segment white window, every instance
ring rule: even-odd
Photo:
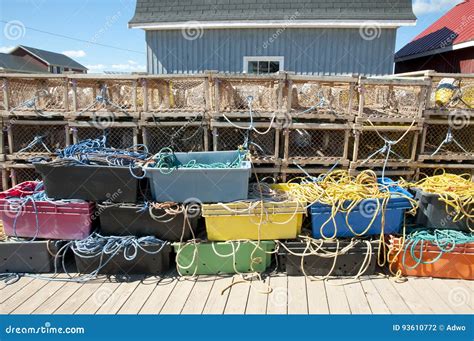
[[[244,56],[243,69],[244,73],[257,74],[266,74],[275,73],[279,71],[284,71],[284,56]]]

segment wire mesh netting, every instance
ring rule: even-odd
[[[351,116],[358,107],[358,99],[355,90],[352,94],[352,105],[349,111],[349,107],[351,92],[350,83],[331,84],[319,82],[303,81],[294,81],[292,87],[287,95],[291,97],[291,105],[292,113],[328,113],[336,116]]]
[[[76,88],[77,109],[79,112],[94,111],[108,111],[122,113],[120,112],[127,113],[134,109],[134,104],[135,80],[121,80],[115,79],[113,80],[71,80],[70,88],[68,94],[70,103],[73,103],[73,97],[74,95],[73,88]]]
[[[220,112],[243,111],[249,111],[249,101],[251,98],[251,106],[253,111],[257,114],[260,112],[270,112],[278,109],[278,95],[280,82],[277,80],[260,80],[238,79],[229,80],[217,79],[216,83],[219,88],[219,108],[217,108]]]
[[[293,159],[323,160],[330,158],[342,158],[344,155],[346,130],[340,129],[328,130],[330,129],[290,129],[288,135],[289,140],[288,143],[288,158]]]
[[[169,147],[176,152],[192,152],[205,151],[204,139],[207,129],[202,125],[186,125],[186,123],[180,124],[178,122],[176,126],[162,125],[158,123],[153,126],[146,126],[142,127],[143,138],[147,146],[150,153],[158,153],[163,148]]]
[[[20,111],[56,111],[67,111],[65,100],[66,84],[65,79],[59,78],[33,79],[26,78],[20,79],[13,78],[8,80],[8,92],[9,110],[13,113]]]
[[[249,149],[253,157],[257,161],[261,161],[274,162],[276,158],[275,151],[275,141],[277,130],[272,128],[265,134],[259,134],[253,131],[250,132],[249,137]],[[219,151],[236,150],[244,144],[246,140],[247,130],[244,130],[233,127],[216,127],[214,130],[214,136],[217,140],[217,150]],[[260,128],[259,131],[267,131],[263,128]],[[246,124],[240,124],[244,126]]]
[[[440,81],[444,78],[438,77],[432,77],[432,84],[430,100],[427,105],[429,108],[433,108],[441,106],[449,108],[470,109],[474,109],[474,77],[465,77],[456,79],[454,83],[455,87],[453,92],[437,93],[436,90]],[[437,95],[442,97],[447,95],[447,103],[444,105],[436,105],[436,99]]]
[[[41,175],[35,171],[35,168],[11,168],[10,171],[10,176],[12,184],[13,185],[15,185],[23,182],[28,181],[42,180]]]
[[[376,131],[367,131],[361,130],[359,134],[358,160],[354,160],[352,161],[383,162],[387,156],[387,150],[383,149],[385,145],[385,141],[378,135]],[[410,131],[397,143],[392,145],[390,154],[388,160],[393,162],[402,161],[412,161],[412,153],[415,142],[415,138],[419,132],[415,131]],[[387,140],[392,141],[398,141],[405,133],[405,131],[382,131],[378,133]]]
[[[448,156],[451,154],[469,154],[472,158],[474,155],[474,124],[468,124],[464,126],[455,128],[451,127],[449,123],[445,124],[430,124],[428,123],[425,125],[426,135],[423,155],[442,156]]]
[[[443,174],[443,172],[449,173],[451,174],[462,175],[467,174],[465,175],[473,176],[474,174],[474,168],[445,168],[441,163],[438,167],[433,168],[429,167],[429,168],[420,167],[417,172],[417,178],[420,179],[424,178],[424,177]]]
[[[88,139],[96,139],[100,138],[105,135],[106,137],[106,142],[107,146],[115,148],[128,148],[132,147],[135,143],[136,138],[135,137],[137,128],[131,127],[110,127],[103,129],[92,125],[87,127],[72,127],[75,144],[76,143]]]
[[[250,180],[250,182],[257,182],[257,180],[256,176],[258,177],[258,181],[261,182],[269,183],[270,184],[277,183],[281,181],[281,173],[277,172],[273,173],[259,173],[258,171],[256,175],[253,171]]]
[[[422,96],[423,86],[405,85],[401,86],[391,85],[364,84],[363,92],[364,100],[364,106],[363,115],[375,117],[398,116],[411,118],[415,118],[419,116],[420,101],[425,101],[425,96]]]
[[[148,88],[147,92],[148,106],[148,111],[188,110],[197,111],[204,111],[206,108],[205,90],[206,83],[204,78],[174,79],[148,79],[146,80]]]
[[[67,143],[67,130],[65,124],[43,125],[39,124],[35,125],[26,124],[22,124],[22,121],[17,120],[13,123],[9,123],[7,126],[8,134],[11,134],[11,138],[12,144],[9,148],[12,154],[32,153],[37,154],[49,154],[54,153],[57,149],[61,149],[65,147]]]

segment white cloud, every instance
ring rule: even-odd
[[[8,53],[16,47],[14,46],[4,46],[0,47],[0,53]]]
[[[67,51],[63,51],[62,53],[67,56],[73,58],[77,58],[84,57],[86,56],[86,52],[82,50],[65,50]]]
[[[132,60],[128,60],[128,63],[132,65],[134,65],[139,64],[137,62]]]
[[[105,68],[106,70],[106,65],[102,64],[93,64],[91,65],[86,65],[86,67],[90,70],[88,71],[95,72],[102,72]]]
[[[145,71],[146,69],[147,68],[143,65],[140,65],[140,64],[132,60],[128,60],[127,63],[117,64],[113,64],[112,63],[111,68],[119,71],[130,71],[128,72],[135,71]]]
[[[413,9],[416,15],[421,15],[429,13],[440,12],[450,9],[464,0],[413,0]]]

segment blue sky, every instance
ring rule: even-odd
[[[106,71],[145,71],[146,60],[145,33],[141,30],[127,28],[127,23],[133,15],[136,0],[0,0],[0,24],[2,31],[0,37],[0,52],[7,52],[13,47],[20,44],[58,52],[64,52],[89,68],[90,73]],[[403,27],[398,30],[397,39],[397,50],[408,42],[461,0],[413,0],[414,10],[418,18],[417,26],[413,27]],[[82,40],[118,47],[119,49],[95,45],[89,43],[43,33],[36,30],[45,31]],[[10,22],[9,26],[4,22]]]

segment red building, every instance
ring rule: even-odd
[[[438,72],[449,73],[474,73],[474,0],[467,0],[457,5],[401,49],[395,56],[395,73],[399,73],[423,70],[434,70]]]

